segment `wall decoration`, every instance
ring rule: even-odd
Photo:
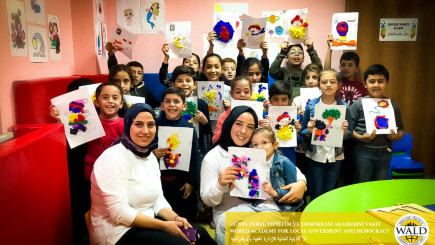
[[[125,55],[129,58],[132,59],[132,52],[137,40],[138,36],[121,27],[120,25],[115,25],[112,34],[112,43],[117,51],[119,51]]]
[[[25,0],[26,8],[26,12],[27,22],[35,23],[36,24],[45,25],[46,23],[45,4],[45,0]]]
[[[289,44],[299,44],[303,43],[304,39],[308,38],[308,28],[309,24],[308,19],[308,10],[306,7],[305,9],[287,10],[284,14],[284,38],[289,41]]]
[[[269,44],[269,48],[267,52],[267,56],[269,60],[275,60],[278,54],[280,53],[281,49],[281,48],[280,44],[276,43],[267,43]],[[245,54],[245,58],[255,58],[259,60],[263,59],[262,58],[262,50],[256,49],[245,48],[244,52]],[[269,68],[270,67],[273,62],[270,62],[269,64]],[[236,50],[235,52],[237,52],[237,47]],[[267,38],[267,33],[266,36]]]
[[[301,105],[302,109],[305,109],[309,102],[313,99],[318,98],[321,96],[321,92],[318,87],[313,87],[315,88],[300,88],[301,98]]]
[[[134,34],[141,34],[141,15],[140,0],[117,0],[116,4],[117,8],[117,24],[128,31]]]
[[[269,114],[271,122],[271,126],[276,136],[276,138],[279,143],[279,147],[297,147],[297,142],[298,134],[296,133],[295,124],[295,120],[297,120],[297,107],[293,106],[269,106]]]
[[[263,11],[262,13],[262,17],[266,17],[267,18],[266,29],[266,37],[271,38],[284,38],[284,30],[283,26],[284,26],[283,18],[284,20],[283,11]]]
[[[166,23],[166,40],[169,45],[169,54],[170,58],[192,58],[192,52],[191,29],[191,24],[190,20],[185,22],[170,22]]]
[[[103,57],[103,49],[105,49],[105,47],[103,47],[102,28],[102,23],[101,21],[96,19],[95,22],[95,37],[96,53],[98,57]]]
[[[237,100],[232,100],[231,103],[231,107],[232,109],[238,106],[246,106],[250,107],[256,112],[258,119],[259,120],[263,119],[263,103],[261,102],[255,101]]]
[[[28,54],[27,42],[26,37],[27,39],[27,34],[25,22],[26,18],[25,13],[24,4],[21,2],[13,0],[7,0],[7,15],[8,21],[9,35],[11,55],[14,56],[19,56],[26,57]]]
[[[203,100],[208,104],[209,110],[210,120],[218,120],[220,114],[224,112],[223,98],[224,90],[224,82],[205,81],[203,82],[198,82],[197,91],[198,97]]]
[[[339,13],[333,14],[332,21],[332,26],[333,42],[331,46],[331,50],[356,50],[357,48],[358,19],[359,13],[355,12],[353,13]]]
[[[51,99],[51,104],[56,106],[59,112],[61,121],[64,125],[66,137],[71,148],[75,148],[75,147],[106,135],[96,110],[91,100],[87,88],[81,88],[79,89]]]
[[[108,30],[107,28],[107,24],[103,23],[102,24],[101,28],[102,42],[102,57],[104,58],[108,58],[108,53],[105,47],[106,47],[107,41],[108,40],[107,37]]]
[[[60,35],[59,20],[57,16],[49,15],[48,16],[48,22],[49,32],[50,52],[50,59],[53,60],[61,60],[61,54]]]
[[[314,145],[318,145],[338,147],[342,147],[344,134],[343,130],[342,125],[345,119],[346,113],[346,107],[343,105],[326,105],[316,104],[314,117],[315,121],[315,127],[312,134],[312,138],[311,143]]]
[[[267,18],[253,18],[247,15],[244,15],[243,18],[244,20],[241,33],[244,40],[247,48],[258,49],[260,49],[260,45],[265,39],[265,30],[266,26]]]
[[[388,18],[384,18],[380,20],[380,24],[379,41],[416,41],[417,38],[418,20],[417,18],[396,18],[392,19]]]
[[[192,96],[190,97],[186,97],[187,108],[186,110],[182,112],[182,117],[188,121],[188,122],[192,123],[197,133],[198,139],[200,134],[199,131],[199,123],[194,117],[196,111],[198,110],[197,105],[198,104],[196,96]]]
[[[214,12],[230,12],[235,13],[238,18],[236,22],[236,29],[241,29],[242,27],[243,18],[243,14],[249,15],[249,3],[239,3],[219,2],[215,2],[214,5]]]
[[[104,18],[104,0],[96,0],[96,15],[97,19],[103,22],[105,21]]]
[[[158,148],[167,148],[166,155],[160,159],[160,170],[179,170],[189,172],[191,153],[192,142],[193,132],[193,128],[159,126],[158,131]]]
[[[376,129],[376,134],[390,134],[390,130],[393,129],[397,133],[395,117],[394,111],[393,107],[391,103],[391,99],[364,98],[363,97],[362,101],[367,133],[370,134]]]
[[[141,6],[142,28],[142,34],[165,34],[165,2],[161,0],[141,0]]]
[[[46,28],[44,28],[33,26],[28,25],[27,27],[28,35],[28,43],[30,44],[29,49],[29,54],[30,62],[48,62],[48,48],[50,44],[48,41]]]
[[[137,103],[146,103],[144,97],[135,96],[127,95],[123,95],[123,99],[125,100],[125,103],[127,103],[127,108],[129,108],[133,105]]]

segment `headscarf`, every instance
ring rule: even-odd
[[[233,108],[231,112],[224,122],[222,126],[222,132],[220,138],[216,143],[215,145],[220,145],[224,150],[228,151],[228,147],[230,147],[237,146],[231,137],[231,130],[233,125],[236,121],[238,117],[242,114],[246,112],[251,113],[254,119],[255,124],[255,128],[258,128],[258,121],[257,116],[255,112],[251,107],[245,106],[238,106],[234,108]],[[247,147],[249,146],[249,142],[245,145],[239,147]]]
[[[124,121],[124,134],[118,137],[113,144],[114,145],[121,143],[128,149],[133,152],[137,156],[143,158],[148,157],[152,151],[158,147],[158,143],[157,130],[154,138],[148,146],[142,147],[133,142],[130,135],[130,129],[135,119],[139,113],[143,112],[147,112],[151,113],[155,122],[157,123],[156,116],[154,111],[150,105],[143,103],[137,103],[128,108],[125,114]]]

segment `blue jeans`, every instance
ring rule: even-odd
[[[385,148],[371,148],[367,147],[357,144],[354,149],[355,178],[355,183],[361,183],[370,181],[387,180],[389,173],[389,168],[392,157],[392,153]]]
[[[336,160],[336,162],[330,162],[328,161],[325,163],[318,162],[311,159],[309,159],[309,165],[307,175],[308,187],[310,190],[310,196],[312,201],[319,196],[334,189],[336,185],[342,160]]]

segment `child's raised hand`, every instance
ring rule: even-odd
[[[271,104],[269,100],[265,100],[264,102],[263,100],[263,106],[267,111],[268,109],[268,108]]]
[[[328,47],[331,47],[333,40],[333,34],[328,34],[327,38],[326,42],[327,40]]]
[[[315,119],[313,118],[311,118],[307,125],[308,131],[307,133],[310,134],[312,134],[313,129],[314,131],[315,125]]]
[[[226,111],[230,108],[231,104],[229,100],[225,100],[224,98],[223,102],[224,106],[224,110]]]
[[[260,48],[262,49],[263,54],[263,58],[267,58],[268,44],[266,41],[264,41],[260,44]]]
[[[304,45],[307,46],[307,50],[309,50],[313,48],[313,40],[310,38],[308,38],[304,40]]]
[[[300,120],[295,120],[295,125],[296,133],[300,133],[298,132],[302,130],[302,127],[299,121]]]
[[[281,52],[285,52],[283,53],[287,54],[289,50],[288,51],[289,43],[288,41],[283,41],[281,44]]]
[[[161,49],[163,53],[165,56],[165,57],[169,57],[169,44],[165,43],[164,45],[163,43],[162,49]]]
[[[301,116],[303,116],[305,112],[305,109],[301,109],[300,111],[299,109],[297,113]]]
[[[239,55],[243,55],[243,49],[246,45],[246,44],[243,39],[239,39],[237,43],[237,47],[239,50]]]
[[[266,192],[269,196],[274,197],[278,197],[278,193],[272,186],[270,182],[264,181],[263,184],[263,188],[264,192]]]
[[[159,159],[165,156],[166,154],[167,149],[165,148],[158,148],[160,149],[156,149],[152,151],[156,158]]]
[[[270,117],[268,116],[265,117],[267,118],[259,120],[259,127],[264,128],[270,128],[271,130]]]
[[[234,183],[230,183],[229,186],[229,190],[232,191],[235,187]]]
[[[344,135],[346,135],[348,128],[348,121],[346,120],[344,120],[342,124],[343,131]]]
[[[50,116],[56,120],[58,124],[59,123],[61,122],[59,115],[60,117],[60,114],[58,110],[56,109],[55,105],[50,105],[49,108],[50,112]]]
[[[212,44],[213,46],[213,40],[216,40],[217,34],[215,31],[212,31],[208,33],[207,39],[211,46]]]
[[[112,57],[114,52],[115,47],[113,46],[112,42],[107,42],[106,45],[106,49],[109,53]]]
[[[392,142],[394,142],[398,140],[398,134],[393,130],[395,129],[390,129],[390,134],[387,135],[387,138]],[[396,130],[398,130],[398,127],[396,127]]]
[[[183,200],[184,199],[186,199],[192,194],[193,190],[193,186],[187,183],[185,183],[180,190],[180,191],[183,190],[184,190]]]
[[[208,121],[206,117],[201,111],[197,110],[195,112],[194,119],[195,119],[200,123],[203,125],[207,124],[208,122]]]

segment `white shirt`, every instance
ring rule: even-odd
[[[110,244],[114,244],[129,230],[138,212],[153,218],[162,209],[170,206],[164,197],[161,185],[159,165],[155,156],[151,153],[148,158],[140,158],[134,155],[131,151],[127,149],[120,143],[106,150],[95,162],[93,171],[91,175],[91,197],[92,201],[91,210],[91,227],[90,234],[91,244],[103,245]]]

